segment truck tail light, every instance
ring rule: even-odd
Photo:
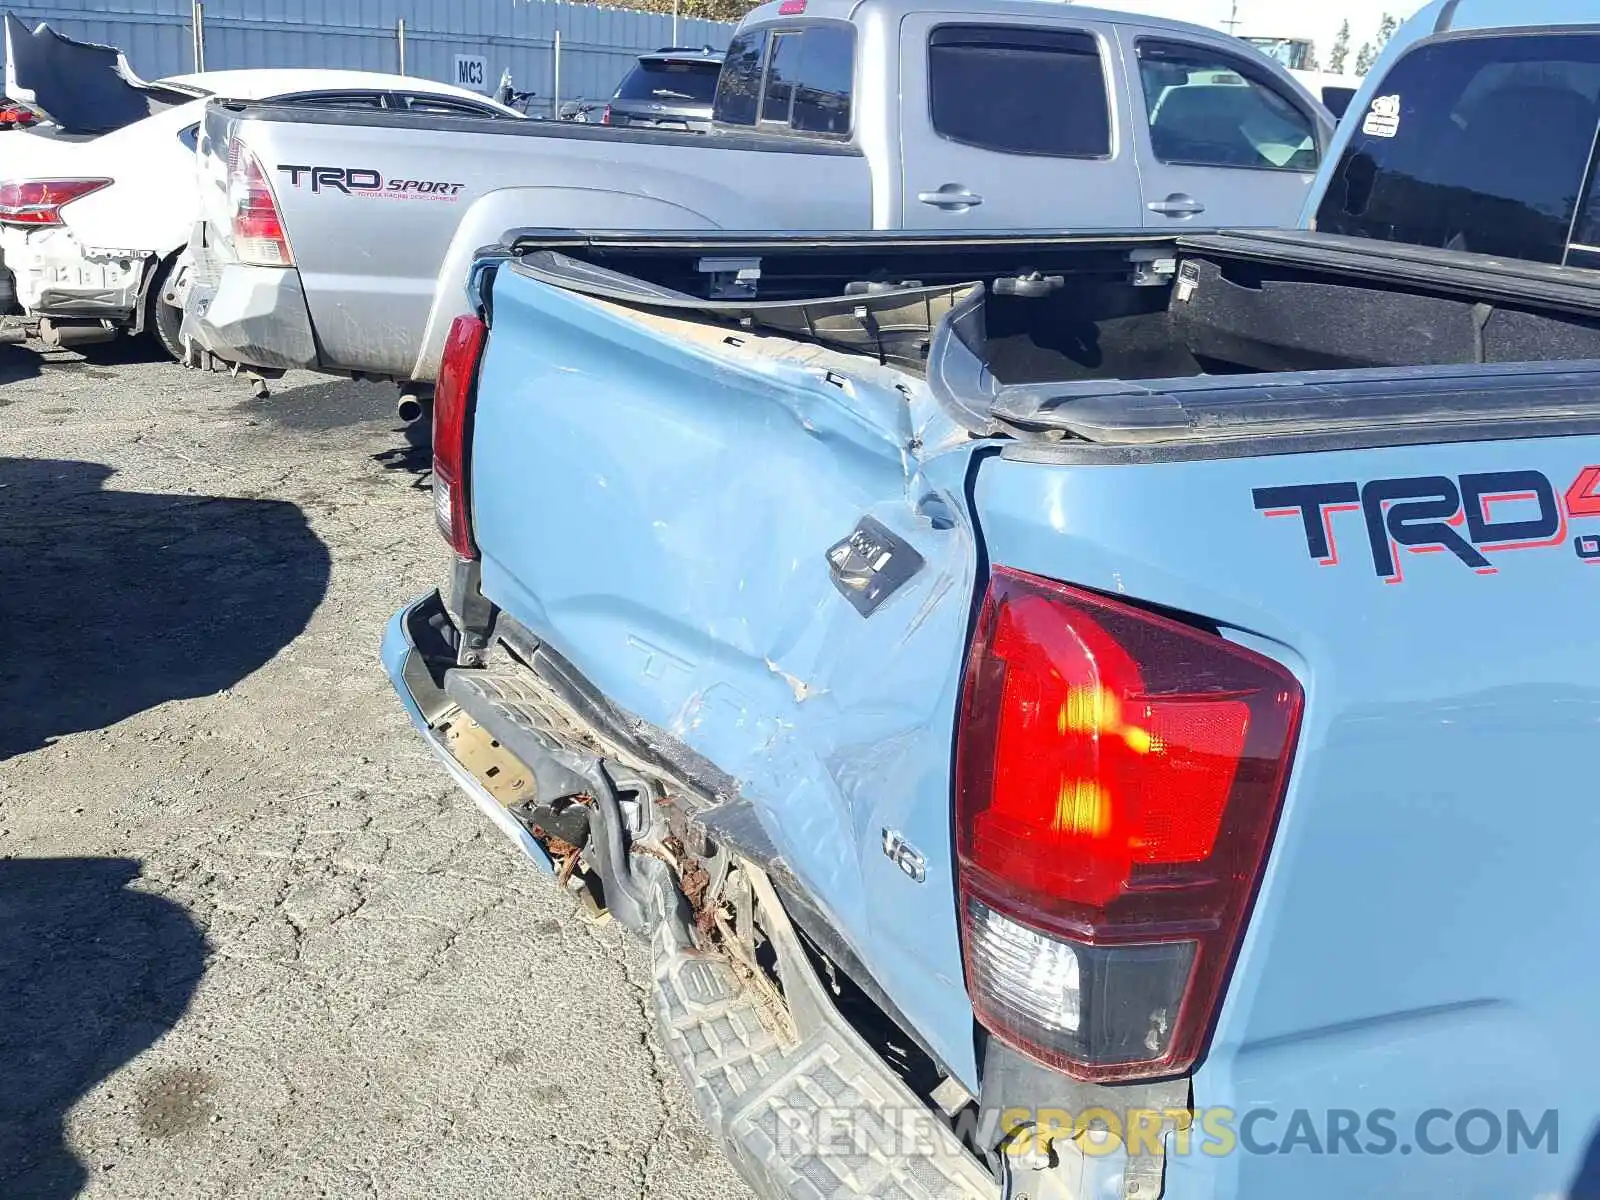
[[[271,185],[255,154],[234,140],[229,147],[229,196],[232,207],[232,237],[235,255],[241,263],[258,266],[279,267],[294,266],[294,260]]]
[[[613,124],[613,113],[611,104],[607,104],[602,107],[599,122],[602,125],[609,126]]]
[[[63,225],[60,209],[67,204],[101,190],[114,182],[106,178],[83,179],[29,180],[0,182],[0,224],[27,227],[54,227]]]
[[[433,493],[436,519],[440,530],[458,557],[471,560],[478,555],[471,528],[467,466],[471,410],[478,369],[487,334],[487,325],[475,315],[464,315],[456,317],[448,334],[435,390],[433,413]]]
[[[1302,687],[1282,665],[1222,638],[1145,610],[1021,572],[997,569],[982,607],[966,677],[957,752],[957,835],[964,951],[968,985],[977,1016],[992,1034],[1035,1060],[1081,1080],[1111,1081],[1185,1074],[1202,1054],[1253,902],[1287,784],[1303,701]]]

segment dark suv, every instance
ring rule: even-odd
[[[601,124],[707,132],[711,126],[712,104],[724,54],[707,48],[668,47],[640,57],[602,112]]]

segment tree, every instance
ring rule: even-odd
[[[1350,23],[1347,18],[1342,24],[1334,41],[1329,61],[1329,70],[1335,74],[1344,74],[1349,54],[1351,33]]]
[[[762,0],[678,0],[678,12],[681,17],[728,21],[738,21]],[[674,0],[598,0],[603,6],[618,7],[667,14],[674,12]]]
[[[1321,67],[1315,43],[1308,43],[1303,70],[1308,71],[1320,71]]]
[[[1397,19],[1391,14],[1385,13],[1381,20],[1376,39],[1376,49],[1380,52],[1387,44],[1396,30],[1398,23]]]
[[[1377,54],[1370,42],[1364,42],[1358,51],[1354,68],[1354,73],[1358,76],[1364,76],[1370,71],[1376,60]]]

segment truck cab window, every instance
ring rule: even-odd
[[[1089,33],[1028,27],[946,25],[932,31],[929,46],[930,105],[933,130],[950,140],[998,152],[1080,158],[1108,157],[1111,151],[1109,101],[1098,41]]]
[[[854,31],[845,25],[814,25],[801,30],[777,31],[773,34],[760,117],[762,123],[778,123],[800,132],[845,135],[850,132]]]
[[[752,126],[756,123],[767,37],[765,28],[745,32],[731,41],[718,81],[713,108],[713,121],[723,124]]]
[[[1139,68],[1152,149],[1159,161],[1174,165],[1219,166],[1315,172],[1320,161],[1315,124],[1311,116],[1256,70],[1231,57],[1205,48],[1175,43],[1141,40],[1138,45]]]
[[[1600,125],[1600,35],[1539,33],[1448,38],[1418,45],[1394,65],[1367,109],[1348,113],[1356,127],[1317,211],[1317,228],[1324,232],[1561,264]]]

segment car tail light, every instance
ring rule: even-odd
[[[103,189],[114,182],[108,178],[85,179],[6,181],[0,184],[0,224],[34,227],[61,226],[63,222],[60,211],[65,205]]]
[[[478,556],[471,528],[467,467],[471,407],[478,367],[487,335],[487,325],[475,315],[461,315],[454,320],[448,335],[436,385],[433,412],[433,492],[436,518],[440,530],[460,558],[470,559]]]
[[[608,104],[602,107],[599,124],[608,126],[613,124],[613,115],[612,106]]]
[[[22,127],[31,126],[38,122],[38,117],[33,111],[22,106],[14,104],[0,104],[0,126],[18,126]]]
[[[235,255],[242,264],[275,267],[293,265],[293,257],[272,188],[255,154],[234,141],[229,145],[229,198],[233,208],[232,237]]]
[[[1184,1074],[1203,1052],[1263,867],[1285,790],[1302,708],[1303,690],[1284,666],[1217,636],[1142,609],[1025,573],[999,568],[992,579],[978,622],[964,689],[957,753],[957,828],[964,951],[969,990],[979,1019],[998,1038],[1034,1059],[1082,1080],[1107,1081]]]

